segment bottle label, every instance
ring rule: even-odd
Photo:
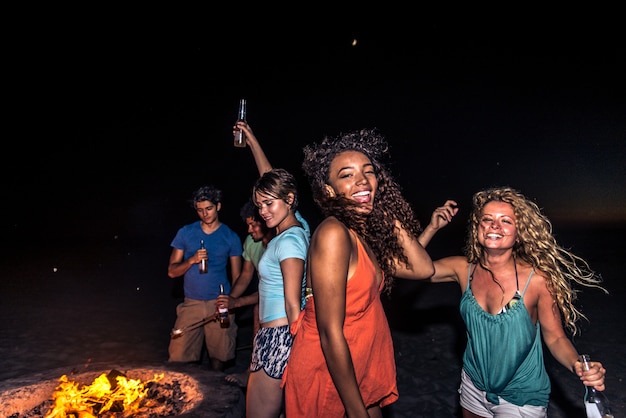
[[[221,306],[218,307],[218,311],[219,321],[222,323],[228,321],[228,313],[229,315],[228,309]]]
[[[585,403],[586,412],[587,418],[602,418],[598,409],[595,403]]]
[[[231,325],[230,324],[228,316],[229,314],[227,309],[219,305],[218,310],[218,317],[221,328],[227,328]]]
[[[614,415],[601,414],[598,407],[597,403],[585,402],[585,406],[587,418],[612,418],[613,416]]]

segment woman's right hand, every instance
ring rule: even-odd
[[[238,121],[233,127],[233,135],[240,131],[243,131],[245,139],[247,145],[252,146],[258,146],[258,141],[252,130],[248,124],[244,121]]]
[[[233,135],[241,129],[245,135],[245,140],[253,155],[259,174],[262,175],[273,168],[272,167],[269,161],[251,128],[245,121],[238,121],[233,127]]]

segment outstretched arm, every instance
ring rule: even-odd
[[[429,224],[416,240],[405,231],[401,226],[400,222],[396,222],[399,232],[399,236],[409,263],[410,268],[399,262],[396,265],[396,273],[397,277],[408,279],[426,279],[433,276],[433,263],[425,248],[437,231],[448,224],[456,214],[458,210],[456,202],[452,200],[447,200],[444,205],[436,209],[433,213]]]
[[[252,152],[260,176],[272,169],[271,165],[261,146],[249,125],[245,122],[239,120],[233,128],[233,136],[237,131],[241,130],[244,132],[247,145],[249,146]]]
[[[404,263],[397,259],[394,259],[395,267],[395,276],[400,278],[417,280],[422,279],[426,279],[432,276],[434,272],[434,266],[429,254],[416,238],[407,232],[402,226],[400,222],[396,220],[396,227],[398,231],[398,235],[399,241],[403,248],[404,253],[407,257],[408,263]]]

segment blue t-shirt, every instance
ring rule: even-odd
[[[242,246],[239,236],[225,224],[221,224],[216,231],[210,234],[205,234],[201,227],[202,222],[198,221],[180,228],[171,243],[171,247],[185,251],[182,258],[186,259],[194,255],[199,248],[202,239],[208,253],[208,274],[199,274],[199,264],[192,265],[184,274],[184,295],[189,298],[200,300],[211,300],[216,299],[219,293],[219,285],[223,284],[226,293],[230,293],[230,282],[227,275],[227,266],[231,256],[242,256]]]
[[[285,306],[284,285],[280,262],[289,258],[297,258],[305,261],[304,273],[306,270],[306,260],[310,239],[310,233],[303,228],[295,226],[287,229],[275,237],[269,242],[266,250],[261,258],[258,268],[259,280],[259,312],[260,322],[264,323],[287,316]],[[302,294],[304,294],[305,278],[305,272],[302,278]]]

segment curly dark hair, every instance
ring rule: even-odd
[[[262,217],[260,216],[259,211],[252,199],[248,199],[240,209],[240,218],[246,223],[248,218],[253,218],[257,222],[261,222],[264,226],[265,224]]]
[[[375,254],[385,276],[384,290],[387,295],[391,292],[395,271],[394,258],[408,265],[408,260],[397,237],[395,222],[398,221],[416,240],[422,230],[412,207],[403,196],[401,188],[384,165],[388,162],[388,145],[384,137],[375,128],[343,133],[336,137],[324,137],[321,143],[309,145],[304,148],[304,159],[302,167],[309,180],[315,202],[319,207],[325,217],[333,216],[357,233],[369,246]],[[326,191],[331,163],[336,155],[345,151],[358,151],[367,156],[373,164],[378,182],[373,211],[369,214],[363,214],[355,211],[356,203],[342,196],[330,197]]]

